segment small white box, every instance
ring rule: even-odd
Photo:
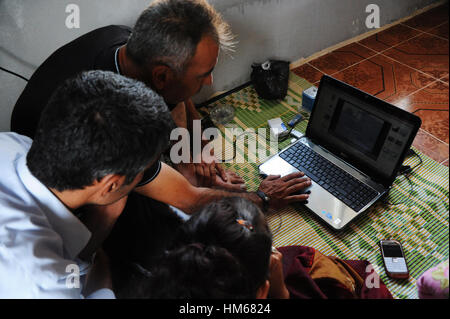
[[[268,123],[270,130],[271,140],[275,141],[286,136],[289,132],[289,131],[286,126],[281,119],[282,118],[277,118],[269,120],[268,119]]]

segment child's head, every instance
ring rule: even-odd
[[[190,218],[182,228],[180,236],[174,249],[168,252],[157,268],[153,269],[149,287],[149,293],[151,298],[246,298],[265,297],[268,287],[269,262],[271,253],[272,241],[271,233],[260,210],[250,202],[241,198],[226,198],[217,202],[211,203]]]

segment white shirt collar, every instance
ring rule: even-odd
[[[33,195],[53,228],[61,237],[64,243],[64,247],[68,254],[70,259],[74,259],[87,244],[91,236],[91,233],[83,223],[75,216],[70,211],[52,192],[35,177],[30,172],[26,164],[26,154],[18,159],[17,164],[17,173],[22,182],[29,192]]]

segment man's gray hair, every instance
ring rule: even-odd
[[[127,43],[127,53],[134,62],[141,66],[146,66],[158,64],[164,64],[179,72],[183,72],[190,59],[194,56],[198,44],[204,36],[211,36],[223,51],[233,51],[234,37],[229,26],[212,6],[204,0],[155,0],[139,17]]]

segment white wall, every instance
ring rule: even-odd
[[[256,61],[262,62],[268,58],[277,58],[295,61],[338,43],[368,31],[364,23],[367,16],[365,9],[368,4],[375,3],[381,8],[381,25],[387,24],[411,14],[437,0],[267,0],[209,0],[231,25],[239,43],[233,57],[222,56],[214,74],[215,82],[211,88],[205,88],[194,100],[202,101],[215,91],[228,90],[249,80],[250,64]],[[0,66],[10,69],[29,78],[37,67],[58,47],[95,28],[111,24],[122,24],[133,26],[139,14],[151,1],[147,0],[0,0]],[[26,83],[22,80],[0,71],[0,132],[9,130],[10,116],[14,105]],[[81,14],[80,29],[67,29],[65,25],[66,16],[65,7],[72,2],[80,7]]]

